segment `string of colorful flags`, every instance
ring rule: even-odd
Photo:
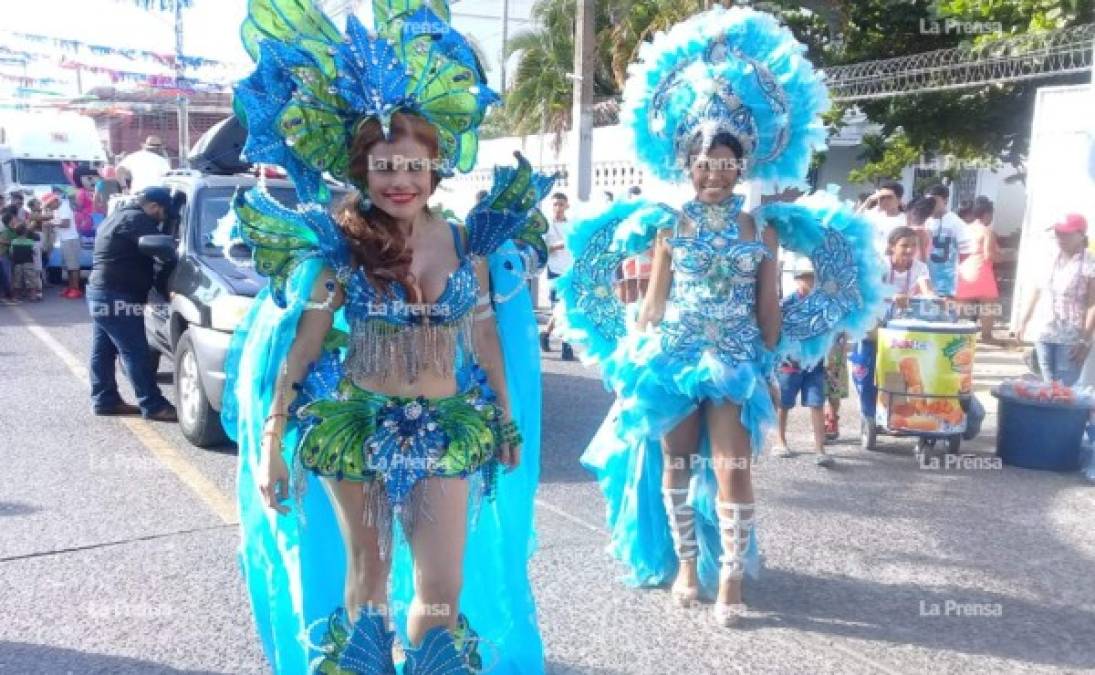
[[[162,53],[145,50],[121,48],[87,43],[77,40],[59,38],[43,35],[12,31],[3,31],[8,34],[29,42],[52,45],[57,48],[71,52],[87,51],[100,56],[119,56],[132,60],[140,59],[173,68],[177,62],[188,68],[201,68],[228,65],[217,60],[185,55],[178,56],[168,53]],[[0,51],[10,55],[24,57],[29,60],[56,57],[48,53],[13,49],[6,46],[0,46]]]

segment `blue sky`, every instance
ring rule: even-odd
[[[0,27],[0,45],[23,50],[61,52],[50,45],[24,42],[3,31],[15,31],[118,47],[170,53],[175,48],[172,14],[141,10],[128,0],[33,0],[28,2],[6,3]],[[188,55],[204,57],[246,66],[250,62],[239,43],[238,27],[245,13],[246,0],[193,0],[192,7],[185,10],[185,51]],[[462,0],[450,3],[454,26],[463,33],[473,35],[487,53],[490,84],[497,88],[501,74],[497,58],[501,49],[501,20],[481,17],[500,17],[503,0]],[[163,74],[168,74],[167,69],[157,64],[95,55],[85,52],[67,52],[72,58],[118,70]],[[74,80],[64,93],[75,94],[74,72],[35,62],[26,73],[32,77]],[[510,35],[526,27],[533,0],[510,0]],[[231,79],[247,72],[238,70],[225,72],[209,71],[198,75],[210,79]],[[110,82],[106,77],[84,74],[84,88]],[[23,75],[21,66],[0,65],[0,74]],[[360,2],[359,15],[369,17],[371,2]],[[0,82],[0,97],[10,93],[12,83]],[[347,0],[324,0],[326,7],[344,6]]]

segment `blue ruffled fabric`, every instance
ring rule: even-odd
[[[222,416],[224,427],[239,446],[238,497],[242,540],[238,555],[259,635],[274,673],[304,674],[317,653],[308,642],[318,643],[327,617],[344,602],[345,549],[333,510],[322,483],[310,472],[302,473],[303,486],[294,478],[293,491],[303,488],[303,497],[290,516],[280,516],[264,507],[256,486],[260,457],[260,431],[271,403],[278,371],[288,355],[302,311],[324,262],[316,258],[303,260],[285,285],[286,308],[278,308],[265,288],[233,337],[226,361],[227,378]],[[484,661],[500,674],[543,673],[543,648],[526,567],[534,549],[532,510],[539,469],[540,383],[535,321],[527,288],[496,309],[513,413],[524,438],[522,464],[515,471],[499,475],[495,497],[470,510],[461,608],[480,637]],[[392,599],[405,608],[413,595],[413,566],[409,547],[397,526],[393,553]],[[305,397],[323,396],[329,390],[336,361],[326,358],[319,360],[304,384]],[[292,468],[299,429],[291,419],[284,441],[287,464]],[[525,260],[510,244],[495,260],[501,271],[510,253],[515,261]],[[346,328],[341,310],[336,316],[336,328]],[[405,615],[396,615],[397,626],[405,624]]]

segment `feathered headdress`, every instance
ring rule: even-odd
[[[246,19],[241,30],[243,44],[257,65],[256,70],[235,88],[235,110],[249,132],[243,155],[249,160],[283,166],[296,185],[302,201],[329,201],[329,193],[321,178],[325,171],[338,180],[347,180],[350,144],[363,121],[377,119],[387,135],[392,116],[399,110],[420,115],[438,131],[443,176],[473,168],[478,148],[478,130],[488,106],[500,100],[487,86],[482,67],[468,42],[450,26],[446,0],[373,0],[375,32],[367,30],[353,15],[348,16],[345,36],[311,0],[250,0]]]
[[[829,108],[828,94],[821,77],[804,57],[805,47],[771,16],[745,8],[715,8],[681,23],[641,47],[639,62],[630,66],[620,118],[632,128],[638,158],[659,178],[678,182],[688,178],[688,154],[697,139],[707,141],[723,131],[738,139],[744,151],[745,176],[783,187],[804,183],[812,151],[825,149],[826,133],[819,116]]]

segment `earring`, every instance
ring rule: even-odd
[[[372,207],[372,203],[366,193],[359,193],[355,206],[360,215],[365,216]]]

